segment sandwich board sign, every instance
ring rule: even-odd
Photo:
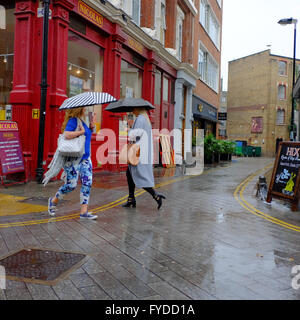
[[[290,141],[286,142],[281,142],[276,156],[275,163],[273,169],[272,177],[270,183],[268,191],[267,202],[271,202],[273,197],[285,199],[291,201],[292,205],[291,209],[295,212],[298,208],[299,196],[299,189],[300,175],[299,171],[300,167],[300,142],[293,142]]]
[[[12,121],[0,121],[0,175],[3,185],[3,177],[6,176],[22,172],[25,173],[25,168],[22,150],[21,144],[19,136],[19,132],[17,123]]]

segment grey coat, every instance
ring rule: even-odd
[[[129,132],[129,141],[135,141],[140,147],[140,163],[136,166],[129,165],[129,169],[131,173],[134,182],[137,188],[143,188],[154,187],[153,162],[153,141],[152,130],[151,126],[148,121],[143,115],[139,115],[136,119],[131,130]]]

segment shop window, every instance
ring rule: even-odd
[[[13,84],[13,77],[14,55],[14,39],[15,25],[14,4],[5,4],[0,6],[0,120],[6,120],[6,110],[8,109],[9,97]]]
[[[93,91],[102,91],[103,73],[103,56],[104,50],[100,47],[86,40],[72,32],[69,30],[68,49],[68,57],[67,80],[67,95],[70,97],[84,92]],[[95,116],[96,132],[100,129],[102,118],[102,106],[93,106],[87,108],[86,120],[88,123],[88,113],[93,111]]]
[[[154,102],[156,105],[160,105],[161,103],[161,86],[162,76],[160,71],[156,70],[155,77],[155,93]]]
[[[285,110],[283,109],[278,109],[276,115],[276,125],[284,125],[285,123]]]
[[[279,75],[283,75],[281,76],[287,75],[287,63],[284,61],[278,61],[278,63]]]
[[[124,98],[130,97],[137,98],[141,98],[142,96],[142,85],[143,71],[141,70],[137,67],[123,60],[121,62],[121,74],[120,93],[121,99]]]
[[[279,85],[278,88],[278,99],[281,100],[285,100],[286,98],[286,86],[284,85]]]

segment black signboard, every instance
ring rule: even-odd
[[[300,176],[299,172],[300,164],[300,142],[281,142],[277,154],[273,170],[273,172],[270,184],[267,198],[267,202],[271,202],[273,196],[286,199],[291,200],[293,204],[292,209],[293,211],[297,210],[298,203],[299,197],[299,186]]]
[[[225,112],[218,112],[218,120],[225,121],[227,120],[227,113]]]

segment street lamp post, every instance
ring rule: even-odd
[[[294,24],[294,40],[293,67],[293,74],[292,91],[293,91],[295,84],[295,80],[296,52],[296,31],[297,19],[289,18],[285,18],[287,19],[282,19],[279,21],[278,22],[279,24],[285,26],[289,24]],[[294,141],[295,140],[294,125],[294,106],[295,100],[292,93],[292,107],[291,122],[290,137],[291,141]],[[300,110],[298,113],[298,141],[300,138]]]
[[[37,165],[36,174],[36,180],[38,183],[42,183],[44,170],[43,167],[44,140],[45,128],[46,101],[48,84],[47,83],[47,75],[48,53],[48,40],[49,18],[49,10],[50,0],[43,0],[44,7],[43,8],[43,39],[42,58],[41,85],[41,96],[40,115],[39,130],[38,153]]]

